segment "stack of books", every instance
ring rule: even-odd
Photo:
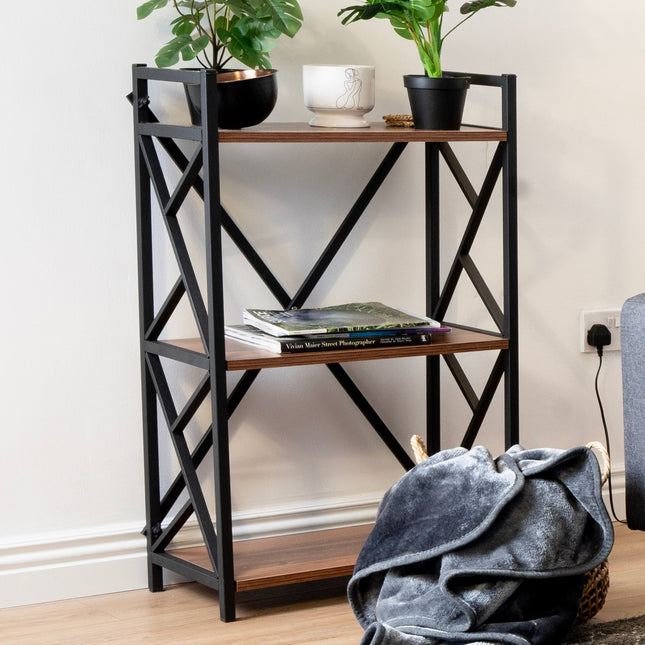
[[[424,316],[415,315],[377,302],[351,303],[331,307],[283,310],[248,309],[243,312],[243,325],[227,325],[224,332],[227,337],[276,353],[311,352],[347,349],[421,345],[430,343],[434,333],[448,333],[452,329]]]

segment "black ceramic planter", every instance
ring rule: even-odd
[[[230,70],[217,74],[218,124],[220,128],[229,129],[239,129],[260,123],[268,117],[275,106],[277,99],[277,70],[249,70]],[[199,84],[185,84],[184,86],[193,125],[201,125],[201,112],[200,89]]]
[[[433,78],[422,75],[405,75],[404,80],[404,85],[407,89],[415,128],[435,130],[459,130],[461,125],[467,91],[470,85],[469,79],[465,77],[449,77]]]

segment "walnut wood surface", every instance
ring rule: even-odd
[[[235,542],[234,548],[236,589],[242,591],[344,576],[351,574],[359,552],[372,526],[370,525],[359,526],[276,537]],[[211,569],[210,561],[205,547],[191,547],[170,551],[173,555],[207,568]]]
[[[271,142],[275,143],[356,142],[427,142],[476,141],[507,141],[507,133],[503,130],[464,125],[460,130],[419,130],[412,128],[391,127],[375,121],[369,128],[327,128],[313,127],[304,122],[289,123],[265,122],[259,125],[239,130],[219,130],[219,142],[252,143]]]
[[[508,340],[488,334],[455,328],[451,332],[444,334],[437,334],[432,343],[425,345],[393,347],[347,349],[334,351],[275,354],[232,339],[226,339],[227,367],[229,371],[330,363],[337,363],[417,356],[424,356],[504,349],[508,348]],[[196,338],[165,341],[170,344],[197,352],[203,352],[201,341]]]

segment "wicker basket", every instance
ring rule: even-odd
[[[592,618],[601,610],[605,603],[609,587],[609,570],[607,561],[605,561],[592,570],[585,574],[584,586],[576,620],[576,624],[583,624]],[[596,450],[600,455],[599,463],[601,468],[601,480],[603,486],[609,477],[610,467],[609,456],[604,446],[597,442],[591,442],[587,444],[588,449]],[[429,457],[423,441],[417,434],[411,438],[411,444],[417,465]]]

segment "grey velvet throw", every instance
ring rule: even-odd
[[[361,645],[446,645],[456,643],[478,644],[555,645],[562,643],[574,621],[581,596],[584,574],[605,560],[613,545],[613,529],[601,496],[600,472],[595,456],[588,448],[523,450],[517,445],[495,459],[484,447],[450,449],[436,454],[409,471],[386,493],[380,504],[375,527],[364,544],[348,586],[348,597],[354,613],[365,630]]]

